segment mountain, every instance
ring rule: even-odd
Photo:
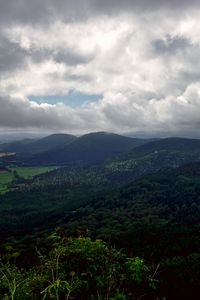
[[[71,164],[76,163],[83,163],[85,164],[90,163],[94,163],[102,161],[111,157],[113,157],[130,150],[137,146],[144,144],[146,140],[130,138],[116,134],[104,132],[98,132],[96,133],[90,133],[82,136],[76,139],[70,143],[63,146],[59,148],[48,151],[35,156],[34,159],[36,162],[45,163]]]
[[[25,287],[26,295],[28,286],[33,286],[38,295],[37,282],[41,283],[41,261],[38,257],[41,252],[47,261],[45,273],[48,279],[51,275],[52,265],[48,268],[52,253],[58,254],[49,244],[51,240],[56,246],[60,240],[59,249],[75,250],[72,236],[80,236],[79,241],[83,240],[84,235],[89,242],[88,235],[93,240],[97,239],[94,255],[96,250],[102,252],[102,240],[109,243],[113,249],[119,248],[123,258],[125,253],[129,253],[131,257],[125,266],[129,268],[126,276],[130,279],[130,287],[135,277],[143,279],[140,257],[149,263],[152,275],[147,277],[149,286],[153,287],[151,298],[145,295],[145,299],[190,299],[200,291],[199,275],[200,271],[200,171],[200,140],[171,138],[153,141],[145,140],[131,139],[116,135],[102,132],[82,136],[51,150],[33,155],[32,158],[40,163],[49,162],[68,164],[66,167],[57,168],[51,172],[28,179],[21,177],[11,169],[5,169],[2,164],[2,180],[6,180],[5,171],[13,172],[14,179],[9,185],[9,192],[0,195],[0,227],[1,253],[6,251],[5,256],[5,262],[9,258],[19,264],[20,270],[29,270],[32,263],[39,267],[38,278],[32,276],[36,269],[26,272],[24,276],[31,275]],[[108,260],[112,262],[111,271],[119,268],[119,264],[114,264],[110,252],[105,250],[109,257],[101,265],[100,274],[107,264]],[[89,163],[103,161],[103,164],[85,166],[69,167],[70,163],[82,162]],[[92,253],[85,242],[83,259],[87,266],[91,261],[85,254]],[[10,265],[6,264],[6,269],[11,279],[16,277],[16,266],[10,273]],[[87,285],[86,276],[78,267],[77,277],[80,273],[84,281],[83,288]],[[77,252],[71,256],[79,259],[81,248],[78,244]],[[62,256],[60,262],[66,270],[66,263],[62,252]],[[65,247],[63,242],[72,242],[72,248]],[[50,235],[49,230],[56,227],[56,233]],[[28,145],[35,143],[31,141],[22,141]],[[44,292],[46,277],[43,285],[39,285]],[[133,299],[132,294],[128,294],[128,299]],[[45,241],[41,240],[41,235],[45,235]],[[49,257],[46,249],[50,249],[51,253]],[[159,293],[158,297],[154,293],[156,289]],[[80,299],[85,293],[81,291]],[[73,267],[73,275],[77,269]],[[30,285],[32,277],[35,281]],[[68,272],[70,281],[72,275]],[[0,292],[8,291],[3,288]],[[121,276],[117,282],[121,282]],[[48,137],[46,142],[49,146]]]
[[[31,154],[38,153],[50,150],[61,146],[69,143],[75,140],[76,138],[75,136],[68,134],[53,134],[46,137],[42,138],[38,140],[24,139],[26,140],[18,141],[14,142],[3,145],[1,145],[1,147],[4,151],[8,152],[25,153],[29,153]]]
[[[120,156],[116,159],[109,162],[107,167],[114,172],[125,171],[132,172],[135,177],[138,177],[148,173],[157,171],[163,168],[175,168],[187,163],[195,161],[200,161],[200,140],[196,139],[174,138],[168,138],[164,139],[153,141],[134,148],[128,153],[124,154]]]
[[[64,274],[62,270],[66,269],[66,264],[63,255],[65,249],[74,250],[74,245],[71,235],[80,236],[79,241],[83,240],[83,236],[87,236],[86,241],[89,241],[89,235],[94,241],[97,237],[97,247],[92,249],[101,253],[105,246],[100,240],[106,241],[115,248],[119,248],[123,258],[126,253],[130,253],[131,258],[126,265],[130,268],[127,277],[131,279],[130,284],[131,288],[135,274],[141,274],[141,263],[138,259],[139,255],[150,264],[153,276],[158,276],[158,281],[153,281],[153,290],[159,290],[159,298],[146,296],[146,299],[164,299],[163,295],[166,295],[166,299],[191,299],[191,293],[198,294],[200,289],[199,279],[200,261],[200,237],[199,233],[200,199],[200,163],[194,163],[178,168],[151,174],[125,185],[118,187],[112,183],[106,190],[104,186],[104,181],[93,170],[85,172],[80,168],[74,169],[67,168],[60,168],[63,183],[58,176],[58,169],[52,181],[53,185],[48,182],[52,173],[46,175],[46,183],[40,179],[42,175],[31,180],[25,181],[19,187],[0,197],[0,224],[1,254],[5,253],[5,262],[9,257],[16,258],[13,274],[10,265],[6,264],[9,276],[16,276],[16,262],[22,270],[29,270],[32,263],[39,267],[39,276],[35,277],[36,268],[23,274],[35,280],[30,286],[30,279],[25,287],[31,286],[35,289],[37,282],[41,283],[41,261],[38,257],[40,251],[47,261],[47,268],[53,253],[57,256],[58,251],[52,250],[51,241],[57,246],[60,241],[58,250],[62,250],[60,263],[65,263],[59,274]],[[110,252],[105,250],[109,257],[105,262],[100,260],[100,274],[110,260],[112,264],[109,270],[113,271],[113,265],[119,270],[119,264],[114,264]],[[87,258],[86,253],[92,254],[88,244],[83,244],[84,253],[83,258],[86,265],[90,264],[92,260]],[[75,260],[79,259],[82,249],[79,243],[76,253],[70,252]],[[50,279],[53,262],[45,272]],[[63,241],[73,243],[71,248],[64,246]],[[52,227],[56,227],[56,233],[50,235],[49,231]],[[85,273],[81,273],[79,268],[78,270],[86,283]],[[47,255],[47,248],[51,250],[51,255]],[[41,240],[42,235],[46,237],[45,241]],[[45,286],[40,284],[42,291]],[[5,289],[0,289],[3,294]],[[137,260],[132,259],[137,256]],[[73,266],[72,270],[77,270]],[[132,295],[128,299],[133,299]],[[66,173],[62,173],[64,169]],[[121,260],[121,256],[117,256]]]
[[[21,132],[19,133],[13,132],[9,132],[5,131],[4,133],[0,132],[0,144],[5,144],[18,141],[27,140],[25,139],[37,140],[42,138],[48,135],[49,134],[42,133],[24,132],[25,133]]]
[[[27,138],[22,140],[17,141],[7,142],[8,143],[3,143],[0,145],[0,149],[1,151],[10,152],[19,152],[23,151],[24,148],[28,147],[28,145],[34,143],[35,141],[35,140]]]
[[[162,259],[171,255],[179,255],[180,245],[183,253],[188,254],[194,251],[200,246],[199,229],[200,203],[200,163],[192,163],[176,169],[170,169],[149,174],[130,183],[119,187],[113,186],[113,190],[101,193],[94,199],[89,202],[82,208],[69,213],[66,218],[67,229],[71,233],[75,232],[77,226],[81,225],[82,227],[87,228],[91,236],[96,237],[126,248],[131,246],[136,254],[142,253],[142,255],[151,257],[156,254]]]
[[[130,155],[138,156],[142,156],[147,155],[154,152],[168,151],[183,152],[195,152],[195,153],[200,151],[200,139],[194,139],[182,138],[176,137],[178,138],[166,138],[152,141],[147,144],[146,144],[134,149]]]

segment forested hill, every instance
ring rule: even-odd
[[[39,252],[46,253],[43,246],[49,244],[49,240],[41,241],[42,231],[47,231],[56,226],[58,231],[65,237],[81,235],[104,240],[118,248],[122,249],[132,257],[142,257],[152,266],[159,266],[158,286],[155,292],[160,297],[164,295],[169,299],[190,299],[190,296],[200,291],[199,277],[200,239],[199,233],[200,199],[200,163],[194,163],[175,169],[171,169],[151,174],[119,187],[110,183],[110,187],[105,189],[105,178],[92,171],[84,170],[74,173],[70,169],[67,177],[67,169],[65,169],[65,180],[61,185],[58,178],[54,177],[54,184],[45,185],[45,181],[38,180],[36,185],[35,179],[16,191],[8,193],[0,198],[0,224],[1,238],[8,239],[4,247],[1,243],[1,252],[4,253],[5,249],[9,249],[9,253],[13,251],[13,258],[22,264],[34,264],[37,259],[36,245]],[[85,259],[89,259],[87,265],[91,265],[90,257],[93,245],[90,241],[83,241],[82,248],[69,250],[71,254],[75,253],[79,265],[81,257],[76,255],[83,253]],[[71,245],[75,247],[79,241],[74,241]],[[61,245],[60,251],[66,249]],[[127,294],[125,299],[131,299]],[[47,259],[44,255],[43,262]],[[126,274],[128,281],[130,276]],[[102,283],[106,282],[104,277]],[[84,290],[82,286],[79,291]],[[110,253],[107,249],[106,253]]]
[[[136,148],[126,156],[132,155],[137,156],[146,155],[153,152],[158,151],[156,152],[163,151],[173,151],[192,152],[190,153],[199,152],[200,150],[200,141],[199,139],[179,138],[173,137],[175,138],[167,138],[155,140]]]
[[[50,149],[52,149],[63,146],[64,145],[75,140],[76,138],[75,136],[68,134],[53,134],[38,140],[25,139],[25,140],[15,142],[11,142],[7,144],[1,145],[1,147],[2,151],[9,152],[16,152],[17,154],[22,153],[27,153],[32,154],[47,151]]]
[[[148,172],[152,172],[167,167],[176,167],[194,161],[200,160],[200,140],[196,139],[172,138],[160,139],[152,141],[152,140],[137,139],[104,132],[98,132],[84,135],[67,144],[36,155],[32,159],[32,163],[66,165],[74,166],[77,165],[83,165],[102,164],[102,162],[107,161],[107,166],[114,171],[125,170],[131,170],[139,175],[143,175]]]
[[[111,157],[113,157],[130,150],[137,146],[141,145],[149,141],[147,140],[130,138],[123,136],[111,133],[103,132],[97,132],[84,135],[78,138],[71,143],[62,147],[46,152],[40,154],[35,156],[34,159],[35,162],[45,163],[66,164],[74,164],[81,163],[83,164],[100,162]]]
[[[196,139],[170,138],[162,139],[149,142],[142,145],[134,148],[130,152],[123,154],[107,163],[107,167],[114,172],[125,171],[133,172],[136,177],[146,174],[150,172],[154,172],[162,169],[171,167],[175,168],[188,163],[193,162],[200,161],[200,140]]]
[[[116,299],[137,300],[140,296],[149,300],[161,300],[194,299],[200,292],[199,275],[200,271],[200,140],[172,138],[153,141],[133,139],[106,133],[94,133],[66,141],[55,149],[35,154],[28,155],[22,152],[14,164],[6,157],[1,157],[0,184],[0,250],[1,260],[0,271],[4,280],[0,279],[0,298],[8,300],[11,283],[20,282],[15,291],[16,300],[27,299],[53,299],[56,294],[61,298],[86,300],[101,299]],[[44,139],[42,143],[56,145],[53,140],[62,138],[54,136],[50,143]],[[49,235],[52,230],[57,231],[50,237]],[[29,146],[32,141],[25,141]],[[47,166],[41,166],[45,161]],[[56,278],[53,274],[60,274]],[[145,297],[141,291],[145,291]]]
[[[105,239],[126,247],[133,247],[137,253],[142,251],[143,255],[148,256],[157,255],[161,258],[164,256],[179,255],[179,252],[187,254],[200,247],[200,237],[198,238],[200,207],[200,163],[192,163],[174,170],[162,171],[146,176],[124,186],[102,195],[94,202],[91,201],[85,208],[81,208],[68,217],[67,227],[71,232],[75,232],[77,225],[81,225],[87,227],[92,236]]]
[[[105,162],[108,168],[113,171],[133,171],[138,176],[164,168],[169,167],[176,167],[194,161],[200,160],[200,140],[196,139],[174,138],[169,138],[153,140],[132,138],[106,132],[89,133],[79,137],[66,134],[54,134],[35,141],[28,139],[5,145],[1,145],[1,152],[7,152],[16,153],[15,157],[4,159],[4,161],[11,162],[15,161],[19,164],[24,163],[27,165],[45,165],[49,164],[65,166],[83,166],[97,164],[101,164]]]
[[[130,183],[119,186],[113,183],[112,179],[106,178],[103,173],[95,172],[95,169],[70,170],[64,169],[59,171],[54,171],[48,175],[41,175],[32,180],[23,181],[19,178],[22,183],[17,190],[12,191],[0,196],[0,216],[1,220],[0,225],[1,237],[6,237],[13,234],[23,234],[28,233],[35,228],[52,228],[58,220],[67,224],[69,232],[76,232],[76,227],[82,224],[88,228],[92,235],[110,240],[125,247],[140,245],[140,237],[142,237],[142,244],[147,246],[138,250],[148,255],[152,255],[153,251],[164,253],[157,248],[149,252],[149,248],[153,247],[155,240],[148,240],[152,233],[154,237],[160,238],[163,235],[163,244],[168,243],[168,239],[164,235],[165,230],[169,233],[170,229],[177,231],[176,225],[179,224],[181,229],[193,230],[199,220],[200,168],[200,163],[195,163],[175,169],[162,171],[145,176]],[[132,236],[136,234],[137,238],[132,246]],[[146,231],[146,237],[143,241],[143,235]],[[165,245],[167,250],[170,245]],[[191,225],[187,229],[187,224]]]

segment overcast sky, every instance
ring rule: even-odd
[[[165,135],[200,136],[199,130],[200,126],[200,6],[199,1],[159,0],[42,0],[0,0],[0,131],[4,132],[12,130],[24,131],[82,133],[92,131],[105,131],[141,133],[155,135]]]

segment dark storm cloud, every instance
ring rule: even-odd
[[[66,21],[67,22],[75,22],[79,20],[84,20],[85,18],[100,14],[110,14],[125,11],[130,12],[136,10],[145,10],[149,11],[163,8],[176,9],[180,10],[189,7],[195,7],[200,6],[199,1],[195,0],[188,1],[186,0],[146,0],[72,0],[27,0],[0,0],[0,23],[24,23],[37,25],[43,23],[50,23],[57,19]]]
[[[69,21],[73,21],[75,17],[79,19],[82,15],[87,15],[88,9],[83,8],[88,6],[88,1],[84,1],[58,0],[57,1],[51,0],[10,0],[6,1],[4,0],[0,0],[0,23],[4,24],[9,23],[13,24],[16,23],[29,24],[33,24],[36,26],[42,23],[44,24],[52,22],[56,19],[65,19]]]
[[[25,54],[29,55],[34,62],[39,63],[49,59],[53,60],[58,63],[61,63],[65,65],[72,66],[82,64],[86,64],[93,60],[95,56],[95,53],[87,54],[79,53],[75,48],[74,50],[66,47],[62,47],[64,48],[56,49],[57,50],[44,48],[38,49],[32,49]]]
[[[200,5],[199,1],[159,0],[9,0],[0,0],[0,128],[52,128],[68,130],[122,130],[173,132],[191,132],[199,128],[200,104],[200,77],[199,72],[200,40],[199,13],[198,9]],[[62,95],[74,89],[79,94],[101,94],[103,99],[72,108],[56,100],[57,103],[52,105],[45,103],[51,95]],[[28,95],[44,96],[43,104],[39,104],[29,100]]]
[[[4,73],[5,72],[10,72],[22,67],[24,67],[26,64],[26,55],[27,55],[26,51],[20,48],[18,44],[8,40],[5,36],[1,36],[0,34],[0,74]]]
[[[194,6],[199,6],[200,4],[198,0],[190,0],[192,1],[184,0],[183,1],[177,0],[167,0],[169,1],[163,0],[103,0],[97,1],[99,0],[91,1],[93,0],[90,1],[92,8],[96,11],[100,11],[105,13],[108,12],[112,13],[113,12],[122,11],[122,10],[130,12],[136,10],[145,10],[150,11],[164,8],[165,9],[179,9],[179,10]]]
[[[27,102],[23,102],[16,98],[10,98],[9,96],[5,97],[1,96],[0,99],[0,106],[4,108],[0,110],[0,126],[5,126],[18,128],[19,127],[32,126],[36,124],[35,122],[39,122],[38,125],[41,126],[41,120],[43,120],[43,125],[47,122],[46,118],[44,114],[41,115],[41,113],[39,110],[36,115],[34,111],[30,109],[30,104]]]
[[[67,123],[68,128],[74,128],[75,124],[79,125],[77,117],[73,115],[70,109],[64,111],[64,117],[66,118],[62,117],[63,111],[63,107],[58,105],[56,109],[52,106],[44,106],[40,105],[32,106],[31,103],[25,100],[23,101],[18,98],[12,98],[8,96],[6,97],[0,97],[0,107],[4,107],[0,111],[0,127],[16,128],[23,128],[38,127],[55,129],[58,128],[62,128]]]
[[[42,0],[44,1],[36,0],[32,1],[22,0],[11,0],[7,1],[3,0],[0,0],[0,22],[3,23],[15,23],[16,21],[22,23],[27,23],[41,21],[47,19],[48,15],[49,8],[48,7],[48,1]]]
[[[26,67],[28,59],[38,63],[42,62],[46,60],[51,59],[56,62],[71,66],[81,64],[86,64],[95,58],[94,57],[95,53],[87,54],[78,53],[78,51],[71,49],[63,48],[59,50],[53,50],[45,48],[37,49],[24,49],[16,42],[11,41],[4,35],[0,35],[0,76],[5,73],[16,71],[18,69],[22,69]]]
[[[90,62],[94,58],[94,54],[84,54],[86,55],[77,52],[77,51],[70,49],[62,49],[57,51],[53,54],[53,56],[54,60],[59,63],[63,63],[67,65],[71,65],[86,64]]]
[[[165,54],[169,54],[173,55],[178,51],[182,51],[185,49],[190,47],[191,45],[190,41],[188,39],[181,37],[172,37],[168,36],[161,39],[156,40],[153,44],[154,49],[156,53],[157,54],[161,54],[161,55]]]

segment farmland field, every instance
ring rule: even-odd
[[[16,174],[20,177],[22,177],[26,179],[28,179],[40,174],[48,172],[53,170],[57,167],[47,166],[41,166],[43,167],[38,166],[34,167],[13,167],[8,169],[10,170],[0,172],[0,194],[5,192],[8,191],[9,187],[9,185],[12,181],[15,178]]]
[[[40,167],[36,166],[37,167],[17,167],[11,168],[12,171],[16,171],[19,176],[24,178],[26,179],[31,178],[37,175],[51,171],[55,169],[56,169],[56,167],[48,166],[44,166]]]
[[[4,171],[2,172],[0,172],[0,193],[3,193],[7,191],[8,190],[8,186],[10,182],[11,183],[14,177],[13,173],[12,172]]]

